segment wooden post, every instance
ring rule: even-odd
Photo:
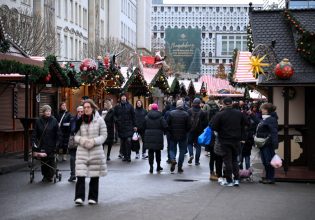
[[[29,75],[27,72],[25,75],[25,115],[24,132],[24,161],[28,161],[29,147],[29,117],[28,119],[29,111],[29,97],[28,93],[29,81]]]
[[[287,173],[289,168],[289,164],[291,159],[291,146],[289,132],[289,89],[288,87],[284,87],[284,170],[286,175]]]

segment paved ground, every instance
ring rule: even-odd
[[[183,174],[170,174],[169,167],[165,162],[165,150],[163,154],[163,166],[165,171],[160,174],[148,174],[149,166],[147,160],[134,160],[130,163],[121,162],[117,157],[119,148],[114,146],[112,160],[108,164],[109,171],[107,177],[101,178],[100,185],[99,205],[91,206],[86,204],[82,207],[75,207],[73,201],[75,184],[67,182],[69,174],[69,166],[68,161],[59,164],[63,177],[62,181],[55,184],[51,183],[45,184],[41,182],[41,172],[36,172],[34,184],[29,184],[29,169],[26,168],[0,176],[0,207],[1,219],[59,219],[104,219],[108,220],[115,219],[141,219],[145,220],[166,219],[178,220],[208,219],[314,219],[315,213],[315,184],[279,183],[272,185],[262,185],[256,182],[250,183],[244,183],[239,187],[221,187],[217,183],[208,181],[208,158],[202,153],[201,166],[188,166],[186,158]],[[253,158],[255,170],[255,181],[262,169],[258,158]]]

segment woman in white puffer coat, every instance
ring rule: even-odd
[[[84,113],[81,118],[81,120],[78,120],[77,128],[79,128],[75,136],[75,141],[78,145],[76,156],[76,172],[77,180],[75,192],[75,204],[82,205],[84,201],[85,197],[85,178],[90,177],[88,200],[88,204],[96,204],[98,200],[99,177],[106,175],[107,171],[105,155],[104,153],[102,144],[103,144],[107,137],[107,129],[104,121],[97,111],[98,108],[92,99],[88,99],[83,102]]]

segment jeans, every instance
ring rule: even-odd
[[[149,155],[149,164],[152,165],[153,165],[154,161],[154,153],[155,153],[157,165],[160,166],[161,156],[161,150],[157,150],[149,149],[148,153]]]
[[[74,178],[75,174],[75,167],[76,153],[76,149],[69,149],[70,161],[70,176],[73,176]]]
[[[131,137],[127,137],[129,138],[121,138],[120,141],[121,141],[120,146],[120,153],[125,157],[123,158],[130,159],[131,153]]]
[[[187,138],[186,136],[180,140],[175,140],[171,138],[170,141],[170,159],[174,161],[176,161],[177,147],[177,143],[179,146],[179,152],[180,150],[178,161],[178,167],[182,167],[184,161],[184,157],[187,150]]]
[[[245,159],[245,166],[247,171],[250,167],[250,156],[241,156],[240,163],[240,169],[243,169],[243,162]]]
[[[275,152],[272,146],[266,146],[262,148],[261,149],[260,151],[261,155],[261,159],[263,164],[265,168],[266,175],[266,179],[271,180],[273,181],[274,179],[275,172],[275,168],[270,165],[270,163],[272,159],[275,154]]]
[[[226,153],[223,157],[223,161],[225,165],[225,174],[227,182],[232,182],[232,172],[235,180],[239,180],[239,166],[238,162],[239,148],[239,143],[228,143],[230,144],[225,143],[221,143],[222,147],[225,149]]]
[[[88,199],[91,199],[97,202],[98,200],[99,182],[99,177],[91,177],[90,180],[89,186],[89,190]],[[77,181],[75,191],[75,200],[79,198],[81,198],[84,202],[85,198],[85,177],[77,177]]]
[[[201,152],[201,145],[198,144],[197,140],[193,140],[193,135],[191,132],[189,135],[188,141],[189,139],[188,143],[188,147],[189,155],[192,156],[194,155],[193,150],[193,145],[196,148],[195,163],[199,163],[200,156]]]
[[[166,137],[167,139],[167,157],[169,161],[170,159],[170,135],[167,131]]]

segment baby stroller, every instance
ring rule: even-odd
[[[47,157],[48,155],[44,152],[38,152],[36,147],[33,147],[32,149],[32,153],[31,151],[29,161],[30,175],[30,183],[33,183],[35,175],[35,170],[36,170],[41,167],[41,163],[52,169],[54,173],[53,178],[53,182],[55,183],[58,181],[56,180],[61,181],[62,177],[62,175],[63,174],[59,173],[59,169],[57,169],[57,156],[55,152],[52,156],[54,161],[54,166],[52,166],[42,160],[42,159]]]

